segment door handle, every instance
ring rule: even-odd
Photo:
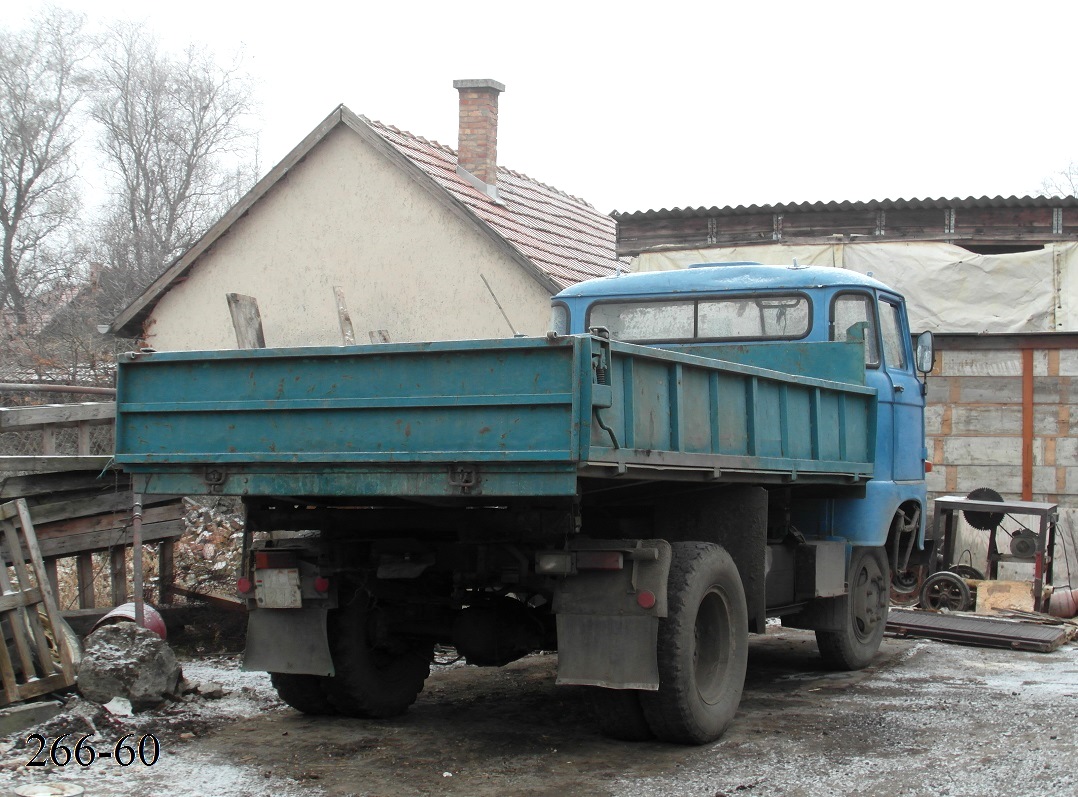
[[[898,393],[904,392],[904,386],[899,384],[895,384],[894,386],[893,384],[894,390],[897,394]]]

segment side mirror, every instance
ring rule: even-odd
[[[916,367],[919,372],[923,374],[928,374],[934,368],[935,354],[933,344],[933,335],[929,330],[919,335],[916,342],[915,359]]]

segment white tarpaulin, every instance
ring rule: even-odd
[[[790,264],[796,258],[801,265],[832,266],[869,274],[906,296],[912,331],[991,333],[1078,331],[1078,242],[1049,244],[1036,251],[998,255],[978,255],[958,246],[937,242],[895,242],[891,243],[844,243],[809,245],[770,244],[643,253],[632,260],[633,272],[671,270],[697,263],[744,260],[775,264]]]

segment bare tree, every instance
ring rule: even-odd
[[[109,264],[103,278],[110,287],[117,310],[189,247],[253,184],[257,175],[257,137],[245,124],[254,111],[253,86],[238,62],[222,67],[207,49],[191,46],[178,58],[163,52],[156,38],[141,25],[121,24],[112,30],[99,76],[100,88],[90,113],[103,129],[102,146],[116,183],[103,232],[103,259]]]
[[[72,123],[74,111],[88,89],[88,79],[81,66],[88,52],[88,39],[82,34],[83,17],[49,6],[22,31],[0,31],[0,232],[2,236],[0,259],[0,316],[5,322],[5,337],[27,334],[29,324],[37,320],[34,305],[72,273],[75,266],[69,254],[55,246],[63,230],[73,222],[78,206],[73,155],[78,132]]]
[[[1068,167],[1043,180],[1041,186],[1042,196],[1078,196],[1078,163],[1072,163]]]

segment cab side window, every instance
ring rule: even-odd
[[[888,368],[898,370],[908,370],[908,362],[903,338],[900,305],[881,299],[878,305],[885,362]]]
[[[841,341],[855,340],[863,338],[865,342],[865,362],[867,366],[875,367],[879,365],[879,353],[873,303],[869,295],[858,293],[843,293],[836,296],[832,302],[830,326],[830,340]]]

